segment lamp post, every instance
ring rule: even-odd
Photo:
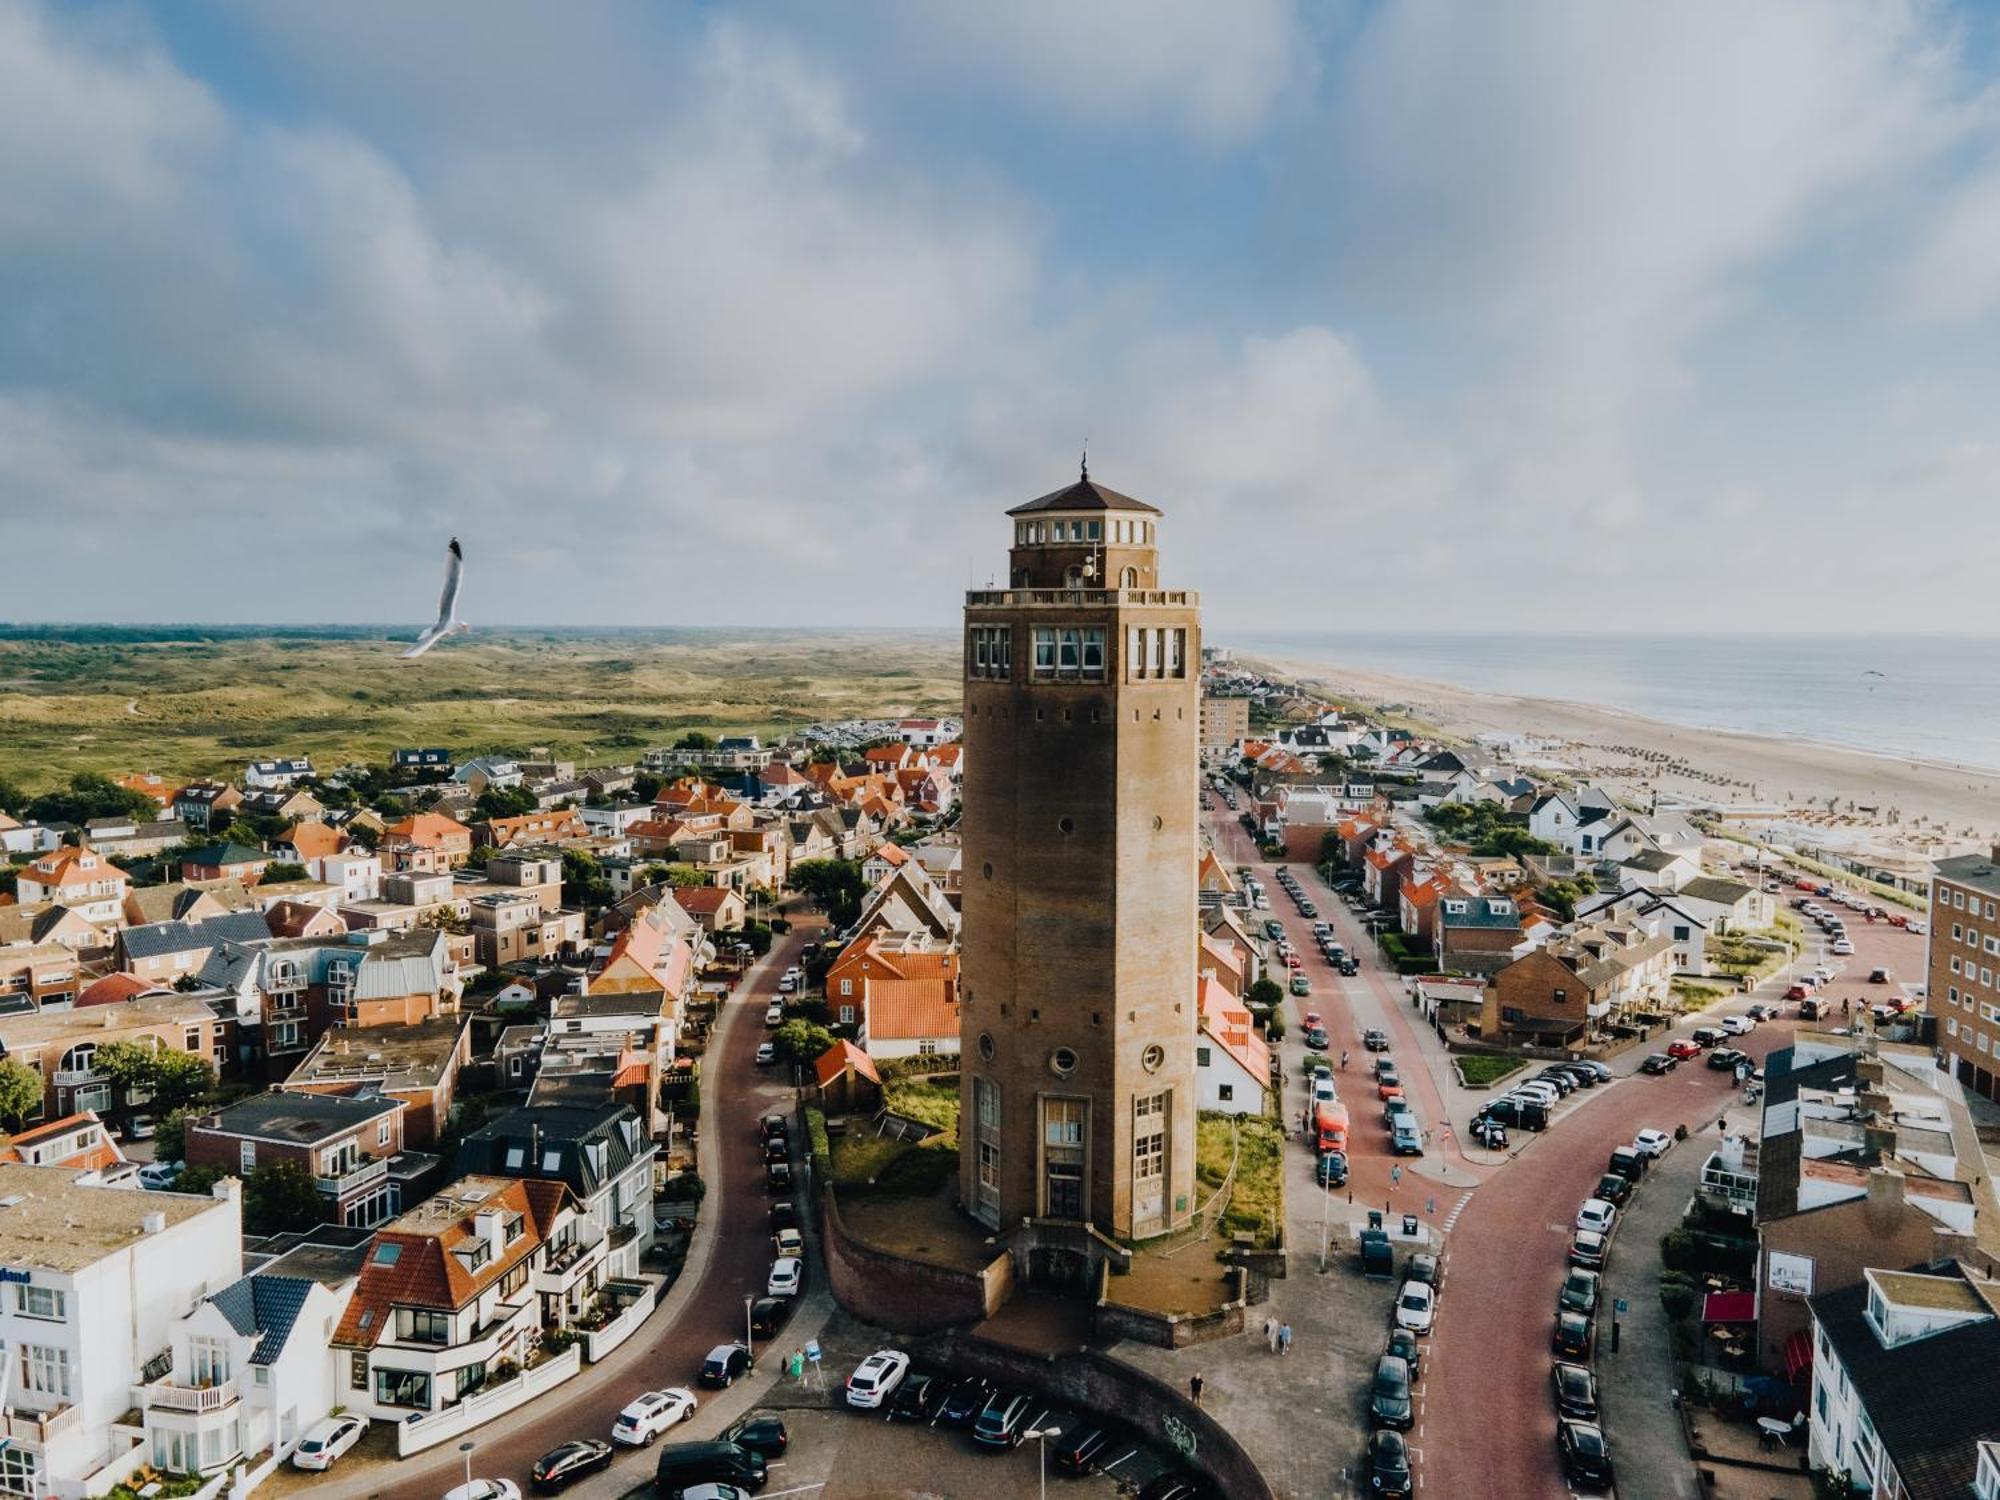
[[[467,1440],[457,1445],[463,1457],[464,1473],[464,1482],[469,1492],[472,1481],[471,1462],[471,1456],[475,1446],[474,1442]]]
[[[1063,1435],[1059,1426],[1027,1430],[1022,1437],[1038,1441],[1040,1498],[1046,1500],[1046,1439]]]
[[[746,1349],[751,1355],[754,1364],[754,1335],[753,1312],[754,1300],[753,1295],[744,1296],[746,1323],[746,1336],[745,1345]]]

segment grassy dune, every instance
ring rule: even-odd
[[[77,770],[152,771],[178,776],[236,770],[245,759],[276,753],[310,753],[328,766],[349,760],[381,761],[397,746],[442,745],[462,754],[543,745],[592,763],[625,759],[690,729],[754,731],[768,736],[821,718],[957,711],[957,642],[944,633],[691,631],[629,632],[485,631],[449,642],[414,663],[399,659],[400,644],[347,632],[260,633],[187,630],[20,632],[0,637],[0,771],[31,791],[58,783]]]

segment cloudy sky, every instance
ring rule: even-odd
[[[959,591],[1003,565],[1003,509],[1066,481],[1087,438],[1095,475],[1166,509],[1167,579],[1204,590],[1212,635],[1276,628],[1992,627],[2000,483],[2000,25],[1992,6],[1864,0],[1324,4],[1263,0],[1009,0],[1008,5],[212,3],[164,6],[0,0],[0,615],[18,620],[414,621],[431,605],[444,537],[465,537],[475,622],[951,624]]]

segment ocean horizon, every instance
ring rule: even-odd
[[[1950,761],[2000,771],[2000,637],[1949,635],[1744,636],[1578,635],[1531,633],[1268,632],[1212,641],[1251,656],[1282,657],[1323,665],[1334,675],[1342,667],[1433,681],[1473,691],[1592,704],[1686,727],[1763,734],[1924,761]]]

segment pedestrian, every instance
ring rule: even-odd
[[[1190,1377],[1189,1385],[1192,1401],[1198,1408],[1201,1404],[1202,1394],[1204,1383],[1203,1376],[1198,1372]]]
[[[1275,1317],[1267,1317],[1263,1326],[1264,1338],[1271,1352],[1275,1354],[1279,1351],[1279,1325]]]
[[[1281,1326],[1279,1337],[1279,1353],[1288,1354],[1292,1344],[1293,1335],[1291,1327],[1288,1323]]]

